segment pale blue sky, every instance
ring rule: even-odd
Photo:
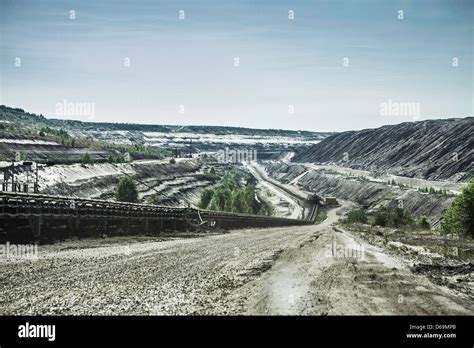
[[[380,116],[380,104],[387,101],[419,103],[421,112],[419,119],[473,116],[473,1],[406,0],[402,1],[254,1],[139,1],[52,1],[1,0],[1,103],[55,118],[55,104],[62,101],[95,103],[95,121],[155,123],[160,124],[196,124],[331,131],[367,128],[413,120],[410,116]],[[179,10],[185,10],[185,20],[178,20]],[[294,10],[295,20],[288,20],[288,10]],[[458,57],[459,67],[452,67],[452,57]],[[69,19],[69,10],[76,10],[76,19]],[[404,10],[404,20],[398,20],[398,10]],[[21,57],[21,67],[15,67],[15,57]],[[130,57],[130,67],[124,67],[124,57]],[[349,57],[349,67],[343,67],[343,57]],[[240,67],[233,66],[235,56],[240,59]],[[184,114],[179,114],[179,105],[184,105]],[[289,105],[294,105],[294,114],[289,114]]]

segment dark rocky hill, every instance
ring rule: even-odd
[[[474,172],[473,158],[474,138],[474,117],[465,118],[411,122],[358,131],[351,131],[335,134],[310,147],[303,149],[296,154],[292,161],[299,162],[331,163],[356,169],[370,170],[405,176],[436,180],[466,181]]]

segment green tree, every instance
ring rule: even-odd
[[[89,153],[85,153],[82,158],[82,163],[85,164],[93,164],[93,161]]]
[[[401,226],[407,225],[411,225],[415,222],[409,210],[407,209],[403,209],[398,207],[391,211],[392,217],[392,225],[396,227]]]
[[[413,224],[414,222],[413,218],[410,212],[406,209],[401,208],[397,207],[382,207],[374,214],[374,225],[396,227],[402,226],[409,225]]]
[[[387,225],[388,221],[387,215],[380,211],[376,212],[376,213],[374,217],[374,225],[381,226],[383,227]]]
[[[255,189],[253,185],[247,184],[244,188],[240,183],[240,177],[238,173],[232,171],[225,174],[218,184],[212,188],[203,191],[199,205],[203,209],[226,211],[240,213],[257,214],[272,215],[273,211],[272,207],[266,202],[260,199],[260,202],[255,199]]]
[[[213,196],[210,202],[209,201],[208,209],[213,210],[215,211],[220,210],[217,199],[215,195],[213,195]]]
[[[116,192],[116,198],[118,201],[127,202],[138,202],[138,191],[135,183],[131,177],[126,176],[121,179],[117,187]]]
[[[243,191],[241,190],[234,190],[232,194],[232,204],[231,202],[232,207],[231,211],[233,212],[240,213],[245,213],[250,211],[250,208],[247,201],[245,200],[245,196]]]
[[[347,217],[347,221],[350,223],[367,223],[368,221],[368,219],[365,210],[361,209],[356,209],[358,210],[353,210],[348,213]]]
[[[200,201],[199,206],[200,208],[204,209],[208,208],[210,202],[214,194],[214,190],[212,189],[207,189],[202,192]]]
[[[418,224],[420,228],[425,229],[430,229],[430,224],[425,216],[423,216],[419,222]]]
[[[453,201],[451,205],[443,217],[441,223],[441,230],[445,233],[454,233],[464,235],[469,235],[474,236],[474,177],[472,177],[469,183]]]
[[[231,209],[231,205],[230,205],[232,193],[230,189],[225,187],[219,187],[216,189],[216,193],[215,195],[216,201],[218,208],[218,210],[225,211],[230,211]]]
[[[244,195],[246,203],[248,207],[248,210],[244,212],[252,214],[253,213],[257,213],[260,207],[258,206],[256,201],[255,198],[255,190],[253,186],[251,185],[247,185],[244,190]]]

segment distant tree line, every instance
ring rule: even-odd
[[[429,229],[430,225],[426,217],[421,217],[419,220],[414,218],[408,209],[397,207],[382,207],[372,214],[368,214],[365,209],[356,209],[349,212],[344,222],[347,223],[357,223],[370,224],[374,226],[389,227],[409,227],[414,228]]]
[[[443,216],[438,230],[443,233],[474,237],[474,176],[465,188],[454,199],[451,205]],[[431,228],[428,221],[425,216],[419,219],[415,219],[408,210],[398,207],[381,207],[376,212],[369,214],[363,209],[358,209],[350,211],[344,221],[346,223],[367,223],[378,226],[387,227],[399,227],[403,226],[410,227],[417,227],[426,229]]]

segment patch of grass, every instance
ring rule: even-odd
[[[398,196],[399,195],[392,193],[388,193],[390,194],[386,194],[383,198],[383,200],[387,200],[391,201],[397,198]]]

